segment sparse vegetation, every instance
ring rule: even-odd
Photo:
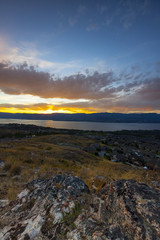
[[[13,165],[12,164],[9,170],[9,172],[10,176],[20,175],[21,171],[21,168],[19,164],[15,162]]]
[[[14,200],[17,196],[17,195],[22,189],[19,185],[19,184],[14,183],[16,182],[10,181],[9,186],[8,184],[8,189],[7,196],[6,197],[10,200]]]
[[[104,136],[104,132],[72,131],[55,130],[56,134],[43,135],[30,138],[17,139],[13,138],[0,142],[1,158],[5,163],[4,167],[0,169],[1,179],[0,188],[4,190],[0,192],[0,198],[5,198],[14,199],[16,195],[24,186],[28,182],[38,177],[42,178],[46,178],[50,177],[54,174],[61,173],[68,173],[76,175],[84,180],[88,186],[92,189],[93,181],[94,180],[98,190],[103,186],[103,181],[95,180],[98,175],[104,176],[106,182],[110,182],[114,180],[127,179],[134,179],[141,182],[148,183],[151,181],[156,181],[160,180],[160,175],[158,171],[154,170],[146,170],[138,168],[134,168],[128,165],[116,162],[109,161],[110,159],[109,154],[104,155],[104,159],[84,151],[83,148],[91,145],[98,141],[93,138],[88,138],[88,136]],[[148,131],[146,135],[143,131],[144,136],[148,135]],[[108,152],[112,152],[109,147]],[[2,134],[5,134],[4,129]],[[10,128],[10,134],[12,132]],[[134,134],[138,135],[138,132]],[[122,134],[118,133],[116,134],[120,135]],[[108,143],[110,142],[108,138]]]
[[[62,227],[59,235],[59,239],[63,240],[67,239],[65,237],[67,232],[75,229],[76,227],[74,223],[74,222],[81,212],[81,206],[77,203],[76,203],[74,208],[73,208],[71,212],[67,213],[64,213],[61,221],[62,226],[64,224],[65,226],[65,230],[62,228],[64,227]]]
[[[73,208],[71,212],[67,213],[65,213],[64,212],[63,217],[61,222],[66,224],[64,225],[67,225],[70,230],[73,230],[75,226],[74,223],[74,222],[78,216],[81,212],[81,208],[79,204],[77,203],[76,203],[74,208]]]

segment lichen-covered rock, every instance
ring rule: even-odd
[[[132,180],[122,180],[113,182],[103,189],[97,194],[92,195],[92,200],[90,204],[90,209],[78,216],[75,222],[76,229],[72,231],[68,234],[68,239],[83,239],[84,235],[86,239],[101,240],[156,240],[160,239],[160,222],[159,218],[160,214],[160,193],[157,191],[144,184],[136,182]]]
[[[102,210],[100,214],[103,221],[108,222],[108,226],[105,230],[112,240],[117,238],[122,239],[152,240],[156,239],[156,240],[160,239],[160,222],[159,218],[160,214],[160,194],[159,192],[144,184],[136,182],[132,180],[129,181],[123,180],[111,183],[107,188],[102,190],[99,194],[100,198],[104,200],[105,212]]]
[[[88,240],[156,240],[160,239],[160,223],[159,219],[160,213],[160,191],[143,184],[130,180],[124,180],[112,182],[96,193],[90,193],[88,188],[82,180],[77,177],[69,175],[57,175],[52,178],[44,180],[37,179],[28,184],[24,190],[19,194],[16,201],[12,201],[6,206],[0,208],[0,218],[2,223],[0,233],[0,240],[8,240],[12,239],[23,240],[27,240],[31,239],[38,240]]]
[[[74,177],[70,175],[56,175],[55,177],[48,179],[44,180],[38,179],[33,181],[29,183],[26,187],[18,196],[16,201],[10,203],[6,208],[2,208],[1,221],[6,222],[7,228],[3,228],[0,232],[0,239],[8,240],[13,238],[21,240],[26,239],[52,239],[54,236],[56,240],[61,232],[62,231],[57,229],[58,224],[62,225],[63,220],[64,216],[71,213],[81,202],[80,196],[85,193],[89,193],[89,189],[82,180],[77,177]]]

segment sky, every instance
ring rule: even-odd
[[[0,112],[21,113],[52,113],[56,112],[65,113],[119,112],[124,113],[150,112],[160,113],[160,13],[159,15],[160,4],[160,0],[40,0],[0,0]]]

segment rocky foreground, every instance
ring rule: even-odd
[[[77,177],[69,175],[57,175],[52,178],[44,180],[37,179],[27,184],[25,189],[18,195],[16,200],[0,207],[0,239],[3,240],[15,239],[20,240],[27,240],[31,239],[38,240],[47,239],[58,240],[62,239],[75,240],[87,239],[94,240],[139,240],[143,239],[148,240],[156,240],[160,239],[160,193],[159,189],[152,188],[144,184],[131,180],[122,180],[113,182],[105,186],[98,193],[91,193],[85,183]]]

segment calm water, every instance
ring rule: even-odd
[[[16,123],[21,124],[32,124],[40,126],[56,128],[71,129],[86,130],[105,131],[109,131],[128,130],[160,130],[160,123],[115,123],[110,123],[90,122],[76,122],[62,121],[42,120],[31,120],[11,119],[0,119],[0,124]]]

